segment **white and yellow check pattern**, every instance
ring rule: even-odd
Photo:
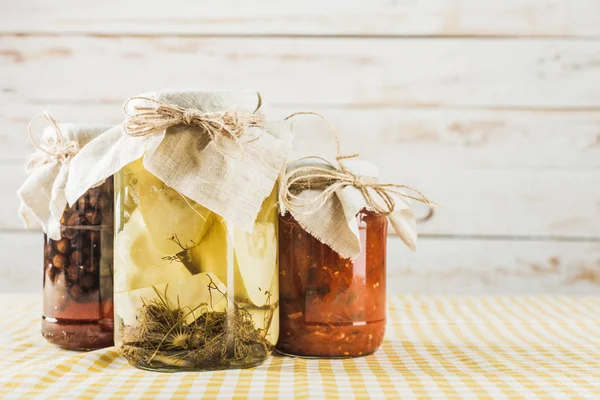
[[[23,398],[55,399],[88,398],[114,399],[129,398],[304,398],[308,399],[331,398],[469,398],[600,398],[600,297],[497,297],[491,298],[406,296],[389,298],[389,321],[386,340],[380,350],[370,357],[341,360],[304,359],[273,356],[261,367],[245,370],[167,374],[147,372],[130,367],[114,348],[87,353],[63,351],[45,343],[39,332],[40,305],[38,296],[2,295],[0,311],[0,399]]]

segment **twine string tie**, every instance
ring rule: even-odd
[[[410,186],[401,184],[388,184],[378,183],[376,179],[357,175],[344,166],[343,160],[358,158],[358,153],[345,155],[341,154],[341,147],[338,133],[331,123],[320,114],[313,112],[298,112],[287,116],[286,121],[299,115],[313,115],[319,117],[328,124],[336,143],[337,155],[335,164],[326,159],[316,156],[303,157],[295,161],[309,160],[320,161],[325,165],[315,165],[301,166],[285,173],[280,190],[280,201],[286,209],[298,214],[312,214],[325,205],[338,189],[348,186],[353,186],[360,191],[370,209],[378,213],[387,215],[393,212],[395,208],[395,196],[411,199],[433,207],[438,205],[431,201],[420,191]],[[306,189],[320,190],[320,193],[309,198],[302,198],[297,195]]]
[[[259,95],[259,102],[256,110],[251,114],[242,114],[231,111],[205,112],[194,108],[186,108],[156,100],[148,97],[137,96],[128,99],[123,106],[126,118],[123,128],[126,134],[135,137],[140,137],[157,134],[172,126],[179,125],[198,127],[204,132],[223,154],[229,154],[224,144],[232,144],[241,149],[243,144],[251,143],[259,139],[264,132],[264,115],[255,113],[260,107],[261,101]],[[259,134],[254,137],[245,140],[241,140],[249,128],[260,128]],[[136,101],[142,101],[149,105],[136,104],[130,107],[131,103]]]
[[[68,140],[62,132],[57,122],[48,112],[44,111],[43,113],[35,117],[29,122],[28,129],[28,136],[30,141],[38,150],[28,158],[26,168],[27,174],[42,166],[54,161],[62,165],[69,162],[80,150],[79,145],[75,140]],[[33,130],[33,124],[38,118],[43,118],[53,128],[52,131],[55,134],[44,136],[39,143],[34,139]]]

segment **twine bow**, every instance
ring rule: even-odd
[[[71,140],[67,140],[61,131],[56,120],[45,111],[42,114],[35,117],[31,120],[28,126],[28,134],[30,142],[39,150],[28,158],[26,168],[27,174],[43,165],[50,163],[48,162],[56,161],[61,164],[66,163],[79,152],[79,144],[75,141]],[[54,130],[55,135],[44,136],[39,144],[34,139],[32,131],[32,124],[39,118],[44,118]]]
[[[207,112],[191,108],[185,108],[146,97],[131,97],[124,103],[124,111],[127,118],[124,125],[124,131],[129,135],[136,137],[151,135],[158,133],[172,126],[179,125],[195,126],[201,128],[224,154],[226,152],[221,145],[221,139],[240,147],[244,144],[258,140],[260,136],[245,141],[241,140],[247,128],[264,128],[264,117],[260,114],[241,114],[231,111]],[[152,103],[154,105],[147,106],[135,105],[131,114],[128,109],[129,103],[136,100],[140,100]],[[260,97],[257,111],[260,106]]]
[[[395,202],[394,195],[415,200],[430,206],[438,206],[418,190],[408,185],[396,184],[379,184],[375,178],[362,177],[353,173],[343,165],[343,160],[360,157],[358,153],[346,155],[341,155],[339,137],[336,130],[330,122],[318,113],[310,112],[297,112],[287,117],[286,121],[298,115],[314,115],[327,122],[335,139],[337,151],[336,164],[317,156],[304,157],[297,160],[319,160],[325,163],[325,166],[302,166],[285,173],[280,190],[280,202],[287,209],[299,214],[309,214],[313,213],[326,204],[329,199],[335,194],[338,189],[348,186],[353,186],[360,191],[370,209],[381,214],[391,214],[395,208]],[[319,194],[309,199],[301,198],[297,195],[304,190],[311,189],[322,190]],[[403,189],[412,192],[413,194],[406,193]]]

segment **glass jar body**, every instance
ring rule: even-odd
[[[279,320],[278,305],[277,220],[275,189],[265,201],[254,225],[254,233],[246,232],[228,225],[222,218],[166,185],[143,167],[143,161],[139,160],[124,167],[116,176],[116,201],[117,231],[115,241],[115,344],[130,363],[139,368],[164,372],[209,370],[252,367],[263,363],[271,353],[277,340]]]
[[[385,216],[363,210],[357,215],[362,251],[356,260],[345,259],[305,231],[289,213],[280,217],[279,226],[281,304],[280,311],[280,337],[276,350],[286,354],[313,357],[357,357],[372,353],[381,345],[385,331],[386,315],[386,252],[387,220]]]
[[[61,219],[61,240],[53,240],[44,235],[44,266],[42,334],[50,342],[64,348],[76,350],[90,350],[113,346],[113,244],[114,228],[113,178],[109,178],[100,186],[89,190],[71,207],[67,207]]]

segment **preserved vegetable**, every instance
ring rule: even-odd
[[[357,216],[359,227],[362,251],[356,260],[345,259],[305,231],[289,213],[280,217],[280,237],[279,241],[281,302],[280,307],[280,337],[277,347],[278,351],[292,355],[326,357],[357,357],[372,353],[381,345],[385,331],[386,313],[386,288],[385,281],[387,220],[386,216],[363,210]]]
[[[122,125],[111,128],[89,143],[70,162],[71,170],[65,191],[67,200],[71,201],[108,176],[115,176],[114,300],[115,310],[115,346],[134,367],[163,372],[215,370],[252,367],[263,363],[271,354],[277,340],[279,329],[277,182],[289,147],[285,138],[289,124],[271,123],[264,118],[262,98],[258,92],[244,91],[161,90],[130,97],[123,106],[125,117]]]
[[[275,190],[265,201],[251,233],[230,226],[219,216],[169,187],[145,169],[141,159],[121,169],[117,176],[117,199],[118,223],[116,239],[115,282],[116,314],[118,318],[116,342],[128,361],[139,368],[164,371],[242,368],[259,365],[271,354],[278,335],[277,211]]]

